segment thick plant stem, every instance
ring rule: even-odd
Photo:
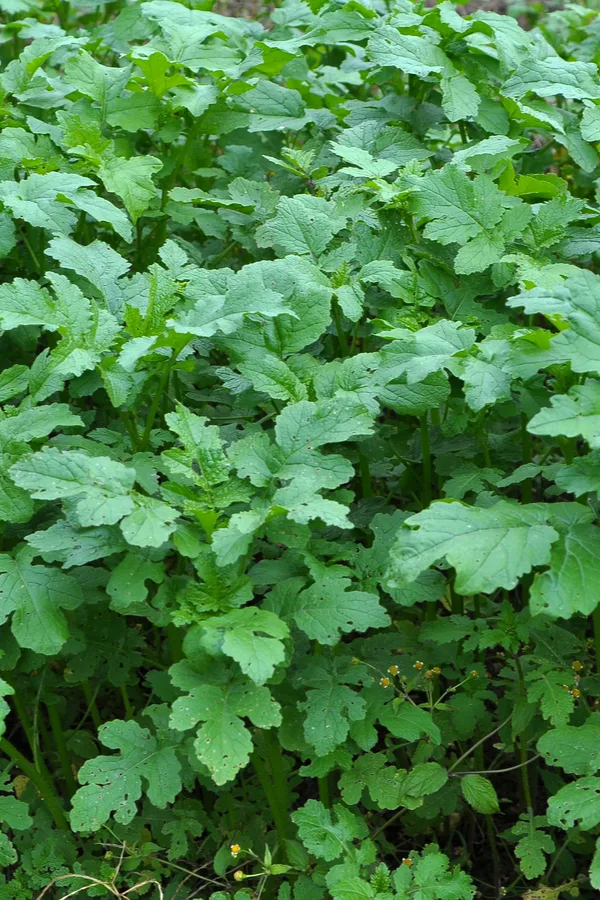
[[[130,720],[134,718],[134,711],[130,701],[127,689],[127,685],[123,684],[120,689],[121,695],[122,697],[126,720]]]
[[[35,746],[32,727],[26,707],[18,692],[15,689],[15,693],[12,698],[15,710],[25,733],[26,738],[32,753],[35,751]]]
[[[286,841],[290,835],[289,799],[287,779],[285,774],[281,749],[275,736],[268,731],[262,731],[260,735],[264,759],[256,749],[252,756],[252,762],[272,813],[281,853],[285,858],[287,855]]]
[[[141,439],[142,450],[146,450],[149,444],[151,433],[159,406],[163,397],[164,392],[167,386],[172,367],[178,353],[178,349],[174,349],[170,359],[165,364],[155,393],[149,411],[143,435]]]
[[[48,717],[53,736],[64,777],[66,787],[69,798],[76,792],[77,787],[71,766],[70,759],[66,744],[65,739],[57,709],[55,705],[47,705]]]
[[[432,475],[432,470],[430,446],[427,413],[421,417],[420,424],[422,459],[422,507],[425,509],[430,505],[432,497],[431,483]]]
[[[172,663],[178,663],[183,657],[182,640],[180,630],[173,624],[171,623],[167,625],[167,635],[170,654]]]
[[[50,782],[35,767],[29,760],[24,757],[16,747],[3,736],[0,740],[0,750],[16,764],[35,786],[45,802],[57,827],[62,830],[68,829],[68,824],[58,799]]]
[[[456,615],[464,615],[464,597],[457,593],[454,586],[452,586],[451,591],[451,599],[452,613]]]
[[[82,682],[82,688],[88,707],[88,711],[91,716],[93,723],[97,731],[102,725],[102,720],[97,705],[95,696],[92,691],[89,681],[87,679]]]
[[[322,804],[327,808],[331,808],[331,798],[329,788],[329,783],[328,776],[323,776],[318,779],[318,786],[319,798]]]
[[[340,355],[344,357],[348,355],[348,345],[346,336],[343,331],[341,311],[337,299],[333,301],[332,308],[332,316],[335,328],[339,346]]]

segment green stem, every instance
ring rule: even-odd
[[[531,436],[527,429],[527,418],[523,412],[521,415],[521,432],[522,460],[524,464],[532,462],[532,447]],[[524,481],[521,486],[521,498],[523,503],[532,503],[532,479],[530,478]]]
[[[29,760],[24,757],[10,741],[3,737],[0,740],[0,750],[16,764],[35,786],[47,805],[57,827],[62,830],[68,830],[68,824],[61,806],[51,784],[35,767]]]
[[[451,594],[451,600],[452,610],[453,614],[458,615],[464,615],[464,597],[458,594],[452,585]]]
[[[470,755],[487,740],[501,730],[512,719],[512,711],[511,714],[492,731],[485,735],[469,748],[449,767],[448,772],[449,776],[455,769],[457,769],[461,762]]]
[[[25,245],[38,272],[42,273],[43,269],[37,256],[24,230],[22,235]]]
[[[50,704],[47,707],[49,721],[66,785],[67,792],[70,799],[76,791],[77,787],[71,765],[70,759],[56,705]]]
[[[96,696],[92,691],[89,680],[82,681],[82,688],[86,701],[88,704],[88,708],[85,715],[90,714],[96,730],[98,730],[103,724],[96,702]]]
[[[123,702],[126,718],[128,720],[134,719],[134,711],[129,698],[126,685],[122,683],[120,690]]]
[[[362,498],[370,498],[373,496],[371,475],[369,461],[366,455],[361,451],[359,451],[359,466],[361,482]]]
[[[427,413],[420,418],[421,447],[422,453],[422,506],[424,510],[431,504],[432,494],[431,486],[432,470],[430,445]]]
[[[142,449],[147,451],[151,433],[159,406],[164,392],[166,388],[172,365],[177,355],[178,351],[174,349],[170,359],[164,366],[157,389],[154,395],[148,415],[145,429],[141,441]]]
[[[329,782],[328,777],[326,774],[325,776],[318,778],[318,786],[319,798],[321,802],[327,809],[331,809],[331,798],[329,788]]]
[[[332,316],[339,344],[340,356],[345,357],[348,355],[348,346],[346,337],[343,330],[341,312],[337,299],[334,299],[332,306]]]
[[[16,689],[12,700],[17,714],[26,736],[31,752],[34,753],[34,744],[33,731],[25,703],[23,701]]]
[[[373,840],[390,825],[397,820],[407,811],[406,808],[402,808],[392,816],[380,826],[370,835],[370,839]]]
[[[140,444],[140,437],[137,429],[137,425],[129,413],[119,410],[118,412],[119,416],[125,427],[128,433],[134,453],[138,451]]]
[[[167,625],[167,635],[171,658],[172,663],[178,663],[183,657],[182,639],[180,630],[173,624],[171,623]]]
[[[289,837],[289,796],[287,779],[284,768],[282,751],[275,735],[268,731],[260,731],[260,739],[265,759],[268,765],[268,770],[259,752],[255,750],[252,756],[252,761],[272,814],[278,837],[278,841],[282,855],[287,856],[286,842]]]

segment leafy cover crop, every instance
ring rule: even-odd
[[[265,24],[171,1],[1,0],[0,71],[0,345],[0,621],[0,900],[63,896],[309,900],[469,900],[473,897],[595,897],[600,884],[600,529],[600,276],[594,272],[599,250],[600,18],[578,5],[520,27],[515,19],[484,10],[463,18],[449,2],[286,0]]]

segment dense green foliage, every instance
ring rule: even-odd
[[[600,500],[600,208],[600,77],[600,17],[580,5],[529,20],[526,31],[511,16],[482,11],[463,18],[447,0],[429,9],[410,0],[287,0],[262,24],[165,1],[0,0],[0,351],[0,720],[0,900],[63,896],[307,900],[464,900],[505,896],[544,900],[600,890]]]

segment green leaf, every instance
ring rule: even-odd
[[[379,716],[380,723],[395,736],[411,742],[416,741],[423,735],[428,736],[434,745],[439,745],[442,739],[440,730],[433,720],[431,714],[423,708],[410,704],[399,699],[395,699],[392,703],[388,704]]]
[[[190,693],[174,701],[170,722],[175,730],[188,730],[201,722],[194,745],[197,757],[207,768],[214,782],[219,786],[235,778],[239,770],[246,766],[253,749],[250,731],[244,722],[244,716],[259,728],[269,728],[279,725],[281,721],[279,706],[272,698],[268,689],[247,680],[230,680],[224,685],[206,683],[205,677],[188,668],[186,663],[174,666],[171,670],[171,676],[175,685]]]
[[[449,63],[448,57],[429,38],[402,34],[394,27],[384,25],[379,27],[370,39],[368,45],[368,52],[371,59],[383,66],[393,66],[406,73],[423,77],[433,73],[440,73]]]
[[[151,202],[156,196],[156,188],[152,179],[154,174],[162,169],[162,162],[153,156],[142,156],[127,158],[114,158],[106,161],[101,167],[98,173],[107,190],[117,195],[123,202],[134,223],[146,212]]]
[[[311,638],[325,645],[333,645],[339,642],[342,634],[354,631],[363,632],[371,628],[385,627],[391,620],[379,602],[377,595],[361,591],[347,590],[352,585],[344,567],[326,567],[315,564],[312,571],[315,578],[314,584],[300,593],[286,609],[286,613],[293,618],[297,626]]]
[[[78,54],[70,58],[65,65],[65,78],[68,84],[72,85],[76,90],[100,104],[104,115],[108,101],[119,96],[129,79],[131,72],[130,67],[108,67],[100,64],[88,53],[83,49]]]
[[[135,471],[107,457],[92,457],[77,451],[62,451],[48,446],[42,451],[18,462],[11,468],[11,475],[16,484],[27,491],[36,499],[49,500],[64,499],[72,497],[80,498],[76,504],[76,514],[82,526],[92,526],[115,523],[134,509],[134,501],[129,495],[135,479]]]
[[[160,809],[173,801],[181,789],[180,766],[175,750],[175,741],[170,745],[163,740],[152,736],[150,732],[133,721],[116,721],[104,724],[99,731],[99,737],[104,746],[119,751],[118,755],[100,756],[85,762],[79,771],[79,780],[82,785],[73,798],[73,808],[71,814],[71,825],[74,831],[97,831],[113,815],[118,823],[125,825],[132,821],[137,811],[136,802],[146,793],[151,803]]]
[[[590,522],[592,515],[577,504],[564,504],[565,513],[563,519],[555,522],[556,526],[561,532],[559,540],[553,545],[550,558],[550,570],[536,574],[529,595],[530,608],[533,614],[544,614],[553,618],[569,618],[577,613],[590,615],[596,607],[596,593],[595,586],[600,575],[600,564],[596,550],[600,533],[599,529]]]
[[[163,452],[162,457],[171,473],[181,475],[197,484],[206,491],[223,482],[229,477],[229,466],[223,451],[223,444],[217,427],[208,425],[208,419],[196,415],[182,405],[178,405],[176,413],[167,413],[165,420],[170,429],[179,436],[184,449],[173,449]]]
[[[401,375],[406,374],[408,384],[420,382],[446,365],[453,356],[471,347],[475,338],[474,329],[462,328],[459,323],[442,320],[435,324],[422,329],[412,334],[407,331],[393,331],[383,335],[396,338],[383,352],[385,378],[390,381]]]
[[[367,790],[373,802],[381,809],[395,809],[399,806],[404,772],[386,764],[386,758],[384,753],[367,753],[359,756],[355,760],[351,769],[343,773],[338,784],[345,804],[353,806],[359,803],[365,790]]]
[[[413,897],[423,900],[472,900],[476,890],[469,876],[459,869],[450,870],[450,859],[440,852],[438,845],[428,844],[421,855],[411,854],[412,867],[400,866],[393,875],[398,900],[408,900]]]
[[[588,831],[596,827],[600,822],[600,777],[589,776],[578,780],[560,788],[556,794],[550,797],[548,807],[548,820],[550,825],[567,829],[579,825],[583,830]]]
[[[600,372],[600,316],[598,312],[598,304],[600,297],[600,277],[585,269],[574,272],[564,281],[550,289],[539,287],[511,298],[507,301],[509,307],[523,307],[528,314],[540,313],[551,319],[557,315],[570,326],[551,338],[550,346],[558,359],[563,358],[570,361],[575,372]],[[562,226],[553,240],[559,240],[564,234]],[[554,214],[548,228],[552,234]],[[535,241],[539,244],[539,235]]]
[[[65,428],[84,426],[81,418],[70,410],[67,404],[52,403],[47,405],[29,408],[10,416],[0,419],[0,443],[8,440],[31,441],[46,437],[53,431]]]
[[[500,811],[497,794],[491,781],[483,776],[479,775],[465,775],[461,780],[461,788],[463,796],[472,808],[477,812],[485,814],[493,814]]]
[[[513,834],[519,834],[523,835],[518,842],[515,848],[515,854],[520,861],[520,868],[527,879],[534,879],[540,877],[546,870],[546,854],[553,852],[555,848],[554,842],[550,836],[536,827],[537,818],[522,815],[522,821],[516,823],[512,830]],[[546,821],[541,817],[542,824]]]
[[[583,437],[593,449],[600,448],[600,383],[592,381],[582,385],[576,385],[566,394],[552,396],[550,406],[543,409],[529,421],[528,430],[534,434],[571,437]]]
[[[544,719],[550,720],[553,725],[559,725],[567,722],[574,708],[574,700],[565,683],[569,678],[564,672],[546,671],[542,670],[527,676],[527,680],[532,682],[527,689],[527,697],[530,702],[535,703],[539,702]]]
[[[600,723],[596,714],[589,720],[580,726],[571,726],[563,724],[546,732],[538,741],[537,748],[549,765],[559,766],[569,774],[588,775],[595,774],[600,768]]]
[[[299,709],[306,713],[304,724],[304,735],[307,742],[315,748],[317,756],[324,757],[345,741],[350,729],[350,723],[361,721],[365,715],[365,700],[349,686],[357,682],[356,673],[351,669],[344,669],[343,664],[338,665],[319,660],[308,667],[303,674],[303,686],[308,685],[306,700],[299,704]]]
[[[202,622],[202,627],[206,635],[206,645],[211,646],[220,645],[223,653],[234,659],[240,666],[243,672],[257,684],[263,684],[271,678],[275,669],[284,659],[284,647],[283,640],[290,634],[287,625],[274,613],[254,607],[230,611],[227,615],[207,619]]]
[[[292,813],[292,819],[297,826],[299,837],[310,853],[317,857],[326,861],[333,861],[348,852],[348,848],[356,838],[363,837],[366,830],[364,825],[348,810],[340,804],[336,804],[331,812],[318,801],[309,799],[304,806]]]
[[[335,206],[331,202],[319,197],[301,195],[293,198],[283,197],[279,203],[276,217],[268,221],[257,230],[256,237],[258,245],[262,247],[273,247],[281,257],[290,254],[301,256],[307,255],[316,260],[325,250],[333,238],[345,225],[345,217],[336,214]]]
[[[4,623],[12,614],[11,630],[20,646],[48,656],[57,654],[69,636],[67,620],[62,610],[73,610],[83,602],[84,596],[81,587],[74,578],[50,567],[31,564],[29,550],[23,550],[13,558],[3,554],[0,560],[0,617]]]
[[[522,98],[530,91],[543,98],[558,95],[573,99],[600,99],[600,89],[597,84],[597,68],[590,63],[566,61],[558,56],[552,56],[548,58],[526,58],[502,86],[502,92],[506,97]]]
[[[547,523],[547,511],[540,505],[517,506],[504,501],[500,501],[488,508],[469,507],[457,502],[434,502],[430,508],[407,519],[391,552],[390,582],[414,581],[425,568],[444,558],[457,570],[455,588],[459,593],[468,594],[492,591],[500,587],[510,590],[515,587],[520,576],[530,571],[533,566],[547,563],[550,559],[551,545],[558,537],[558,532]]]

